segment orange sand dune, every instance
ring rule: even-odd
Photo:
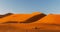
[[[35,12],[31,14],[15,14],[2,18],[0,18],[0,23],[2,23],[8,21],[19,21],[17,22],[21,21],[19,22],[24,21],[38,14],[40,14],[40,12]]]
[[[38,20],[38,23],[40,21],[40,23],[44,23],[53,24],[60,24],[60,14],[49,14],[40,20]]]
[[[13,14],[13,15],[9,15],[10,16],[4,17],[4,18],[0,18],[0,27],[1,29],[6,29],[6,30],[11,28],[12,31],[13,29],[19,30],[20,32],[23,31],[27,29],[27,30],[30,30],[30,29],[33,30],[37,32],[39,30],[39,32],[40,32],[40,30],[45,30],[46,31],[47,30],[47,31],[50,30],[50,31],[56,31],[57,30],[58,31],[59,30],[60,31],[60,14],[49,14],[47,16],[43,14],[38,12],[35,12],[31,14]],[[30,21],[30,19],[33,19],[31,21],[37,18],[37,20],[32,22],[32,23],[30,22],[29,23],[26,23],[27,21],[26,20],[28,19],[28,21]],[[14,22],[17,21],[18,23],[5,23],[5,22],[14,21]],[[43,18],[41,18],[41,15],[43,15]],[[36,17],[36,15],[39,15]],[[41,14],[41,15],[40,14]],[[35,17],[34,17],[35,16]],[[32,17],[32,18],[31,18]],[[34,17],[34,18],[33,17]],[[40,18],[39,17],[40,17]],[[38,19],[39,18],[39,19]],[[15,30],[14,31],[15,31]]]

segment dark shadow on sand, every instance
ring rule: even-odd
[[[46,15],[42,13],[43,14],[39,14],[34,16],[30,18],[25,21],[19,23],[31,23],[36,21],[46,16]]]
[[[4,18],[4,17],[12,15],[14,13],[8,13],[4,15],[0,15],[0,18]]]

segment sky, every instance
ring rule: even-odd
[[[60,14],[60,0],[0,0],[0,14],[11,13],[27,13],[38,12],[42,12],[46,14],[50,14],[51,13],[56,14]]]

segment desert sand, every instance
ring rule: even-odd
[[[60,14],[50,14],[46,15],[40,12],[35,12],[31,14],[11,14],[7,16],[1,15],[3,16],[5,17],[1,17],[0,20],[0,32],[60,32]]]

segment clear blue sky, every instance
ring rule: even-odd
[[[9,13],[7,12],[20,13],[30,13],[38,11],[36,12],[42,12],[46,14],[51,13],[55,13],[56,15],[56,13],[60,14],[60,0],[0,0],[0,14]]]

